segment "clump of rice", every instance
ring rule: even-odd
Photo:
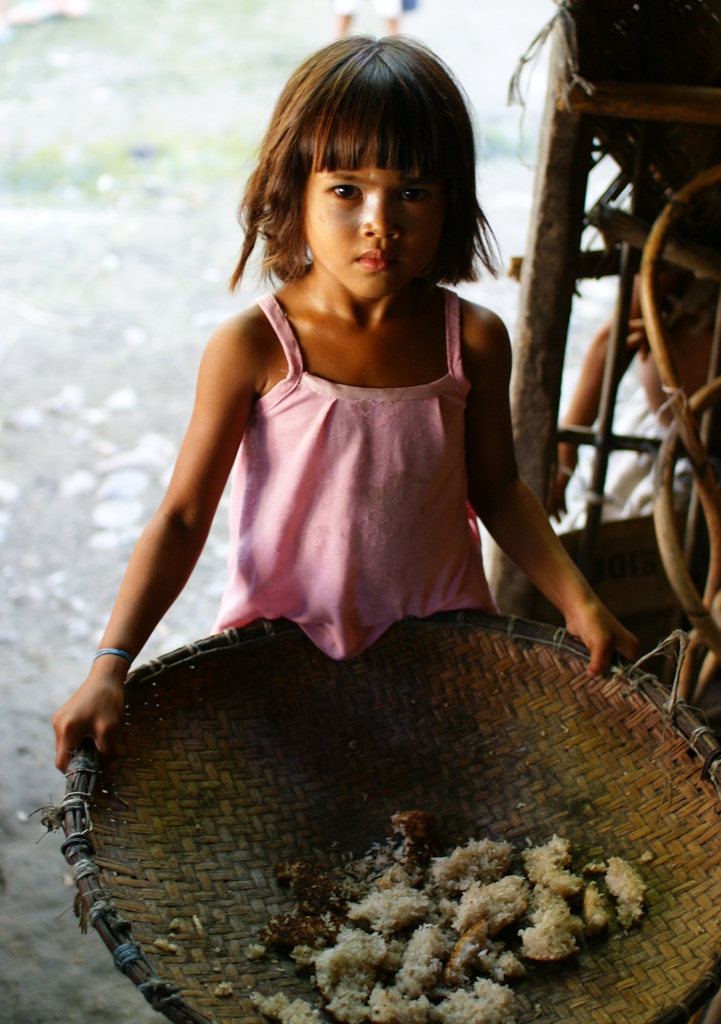
[[[377,848],[359,861],[348,862],[340,879],[321,878],[315,882],[313,905],[307,907],[307,866],[297,872],[284,867],[285,876],[302,887],[295,913],[282,918],[280,946],[289,933],[310,934],[313,941],[297,945],[291,952],[298,970],[312,971],[325,1010],[341,1024],[514,1024],[516,999],[509,983],[519,983],[526,973],[522,961],[553,962],[575,955],[583,943],[613,930],[613,902],[619,927],[626,930],[642,919],[646,886],[637,869],[617,856],[586,868],[600,877],[587,883],[571,870],[573,855],[570,840],[557,836],[523,851],[513,871],[514,852],[510,843],[474,838],[443,856],[432,857],[426,837],[432,834],[430,815],[414,811],[394,816],[393,826],[404,835],[401,845]],[[322,1018],[308,1001],[252,993],[253,1003],[261,1013],[283,1024],[315,1024]],[[325,913],[315,896],[326,892],[329,903]],[[334,928],[316,926],[326,917],[332,918]],[[312,927],[308,929],[302,911],[307,910]]]

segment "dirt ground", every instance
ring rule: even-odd
[[[126,979],[118,975],[96,934],[82,935],[72,912],[73,892],[57,835],[45,835],[35,809],[63,798],[64,782],[53,767],[50,715],[83,679],[134,540],[161,496],[190,408],[198,360],[208,333],[225,316],[250,302],[263,286],[252,281],[232,298],[225,287],[240,242],[234,209],[261,129],[289,69],[331,35],[328,0],[97,0],[87,17],[19,29],[0,45],[0,651],[0,1021],[15,1024],[142,1022],[158,1019]],[[435,47],[460,76],[478,113],[482,156],[481,193],[506,260],[523,251],[533,180],[531,169],[546,75],[542,59],[528,85],[528,113],[506,106],[506,89],[517,59],[555,10],[552,0],[511,0],[506,5],[464,0],[422,0],[406,29]],[[140,661],[208,633],[224,578],[225,508],[221,508],[209,545],[186,592],[155,633]],[[518,286],[503,278],[465,290],[513,323]],[[382,27],[367,2],[357,27],[377,34]]]

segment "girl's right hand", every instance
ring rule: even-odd
[[[112,758],[115,752],[118,733],[123,720],[124,708],[123,682],[127,673],[127,665],[119,660],[117,665],[107,664],[108,659],[99,659],[82,685],[73,695],[54,715],[52,721],[56,736],[56,767],[64,773],[72,755],[84,738],[91,738],[100,754],[107,758]]]

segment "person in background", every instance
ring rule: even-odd
[[[60,18],[79,18],[85,16],[89,11],[89,0],[19,0],[6,11],[6,23],[11,27],[19,27],[35,25],[45,21]]]
[[[6,12],[4,0],[0,0],[0,45],[12,39],[13,31],[8,22]]]
[[[683,390],[689,397],[706,382],[712,341],[714,319],[719,287],[714,281],[696,279],[690,272],[664,274],[659,281],[659,291],[672,357],[678,372]],[[613,320],[609,318],[592,339],[583,361],[577,385],[559,424],[560,428],[575,426],[591,427],[598,417],[606,357],[611,336]],[[636,279],[632,297],[624,367],[625,373],[636,357],[638,377],[647,408],[656,418],[659,433],[670,423],[671,413],[667,407],[669,396],[665,394],[647,340],[640,305],[638,283]],[[558,444],[556,476],[552,488],[550,514],[560,520],[567,511],[566,490],[578,464],[578,449],[576,445],[564,442]]]
[[[332,6],[335,17],[334,33],[336,38],[342,38],[350,33],[353,19],[360,7],[362,0],[332,0]],[[395,35],[401,33],[402,17],[404,6],[404,0],[373,0],[374,8],[378,15],[386,20],[386,35]]]

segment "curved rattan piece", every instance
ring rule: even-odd
[[[721,656],[721,631],[718,624],[718,593],[710,609],[703,601],[691,576],[685,560],[675,512],[674,475],[677,460],[684,452],[679,436],[678,424],[674,421],[669,428],[657,456],[654,487],[654,520],[659,549],[666,573],[693,627],[692,640],[694,646],[705,645],[713,656],[708,658],[696,680],[692,670],[683,676],[683,698],[699,701]],[[696,420],[721,399],[721,376],[700,389],[689,399],[689,410]],[[689,665],[695,653],[692,649],[689,653]]]
[[[573,961],[550,969],[532,968],[517,989],[519,1021],[649,1024],[684,1024],[720,987],[721,837],[718,818],[721,750],[713,734],[684,702],[668,706],[669,695],[656,679],[636,668],[589,679],[587,653],[562,631],[514,620],[460,613],[398,623],[360,657],[339,663],[322,655],[297,628],[283,623],[257,625],[187,646],[131,673],[126,686],[127,717],[119,759],[102,771],[81,751],[68,772],[64,844],[87,914],[122,968],[169,1019],[184,1024],[257,1024],[248,993],[254,989],[314,1000],[310,983],[271,958],[250,960],[247,951],[271,916],[293,903],[272,875],[277,862],[303,856],[329,867],[385,841],[391,814],[416,807],[433,812],[448,846],[483,836],[510,841],[518,851],[555,833],[571,839],[579,863],[614,854],[636,862],[643,854],[648,906],[642,924],[616,940],[585,945]]]
[[[672,356],[658,298],[658,275],[665,245],[670,233],[702,194],[721,185],[721,163],[705,171],[676,193],[655,221],[644,247],[640,273],[640,298],[646,333],[663,388],[669,395],[668,405],[672,412],[681,439],[691,462],[710,537],[709,567],[703,601],[707,609],[721,586],[721,497],[705,447],[700,437],[697,420],[690,407],[687,395],[682,390],[678,371]],[[681,589],[676,591],[683,602],[684,586],[680,583]],[[671,585],[676,589],[676,576],[670,576]],[[721,650],[714,646],[716,653],[721,655]]]

